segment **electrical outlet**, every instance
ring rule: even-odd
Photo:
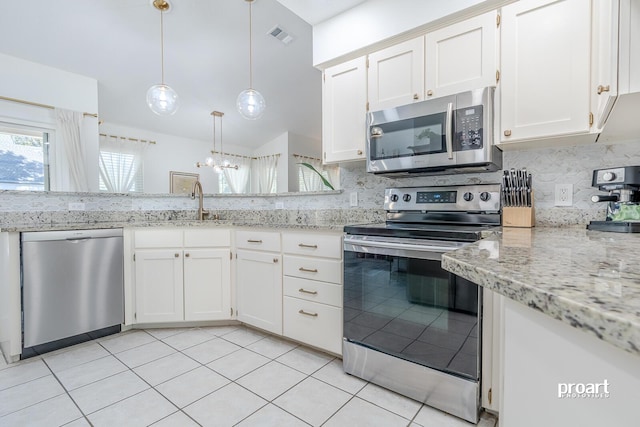
[[[554,206],[572,206],[573,202],[573,184],[555,184],[555,201]]]
[[[350,206],[353,207],[357,207],[358,205],[358,194],[357,192],[354,192],[350,193]]]
[[[85,203],[79,202],[70,202],[68,205],[69,212],[70,211],[84,211],[85,209]]]
[[[275,202],[275,209],[278,210],[284,209],[284,203],[282,202]]]

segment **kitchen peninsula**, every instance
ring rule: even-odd
[[[500,233],[443,256],[442,267],[502,296],[502,327],[499,331],[502,357],[502,400],[500,416],[502,425],[534,426],[539,425],[616,425],[623,426],[632,425],[636,418],[633,402],[640,384],[640,267],[635,260],[640,247],[640,238],[633,234],[594,232],[579,228],[543,228],[534,229],[505,229]],[[610,393],[582,393],[589,386],[606,381],[611,386]],[[561,394],[571,384],[580,387],[578,393]]]

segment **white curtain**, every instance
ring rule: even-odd
[[[66,166],[69,170],[70,182],[70,186],[69,190],[78,192],[89,191],[89,184],[87,179],[85,154],[81,134],[81,122],[83,118],[83,113],[55,108],[56,124],[56,133],[57,143],[62,145],[64,148]]]
[[[320,191],[330,190],[330,188],[326,187],[319,175],[315,172],[304,165],[300,164],[298,165],[300,176],[299,182],[300,186],[299,191],[303,192]],[[325,167],[320,159],[305,157],[299,156],[301,157],[296,157],[298,163],[307,163],[314,167],[321,174],[335,187],[333,183],[337,181],[335,172],[333,167]]]
[[[142,141],[134,141],[124,138],[106,136],[100,135],[100,159],[99,163],[101,180],[107,192],[123,193],[134,191],[142,191],[142,188],[136,188],[136,179],[142,167],[143,156],[149,144]]]
[[[232,193],[238,194],[239,193],[248,193],[247,189],[249,181],[250,173],[251,159],[243,157],[234,157],[233,164],[238,165],[238,169],[227,168],[223,169],[224,176],[229,187]]]
[[[277,192],[276,184],[277,174],[277,168],[279,155],[270,155],[256,158],[254,160],[258,177],[258,193],[266,193]]]

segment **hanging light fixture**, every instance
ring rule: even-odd
[[[264,113],[266,106],[264,98],[257,90],[253,89],[252,68],[252,4],[255,0],[246,0],[249,4],[249,67],[250,83],[249,88],[241,92],[237,98],[237,108],[240,114],[245,118],[251,120],[259,119]]]
[[[225,169],[238,169],[238,165],[232,165],[224,156],[222,136],[222,118],[224,113],[217,111],[212,111],[211,114],[213,117],[213,149],[211,152],[212,156],[206,158],[204,163],[199,162],[195,163],[198,168],[203,167],[213,167],[214,172],[221,173]],[[220,152],[216,151],[216,118],[218,118],[220,123]]]
[[[171,6],[166,0],[153,0],[152,5],[160,11],[161,43],[161,83],[150,87],[147,93],[146,98],[148,106],[154,113],[162,116],[167,115],[173,115],[177,110],[179,106],[178,97],[177,93],[170,87],[164,83],[164,36],[163,31],[164,25],[163,20],[164,12],[169,10]]]

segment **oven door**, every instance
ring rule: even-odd
[[[440,265],[442,253],[459,248],[467,243],[416,239],[361,236],[346,236],[344,242],[344,339],[349,342],[471,381],[479,381],[480,365],[480,337],[481,289],[477,285],[443,270]]]

